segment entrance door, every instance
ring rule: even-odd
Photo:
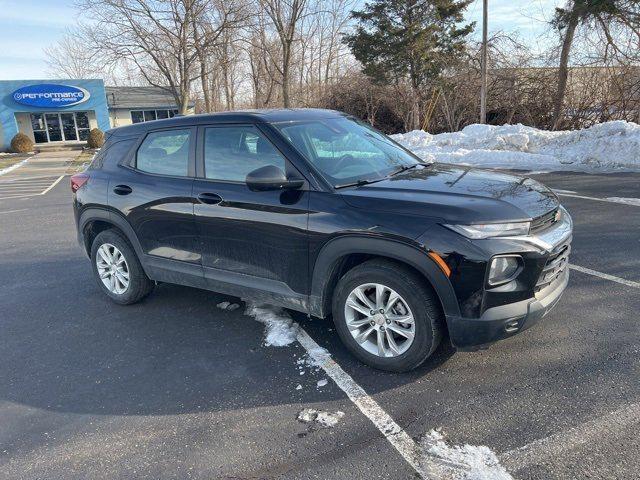
[[[45,114],[46,123],[50,142],[63,141],[62,132],[59,116],[58,114]]]
[[[61,113],[60,116],[64,138],[65,141],[77,141],[78,139],[76,129],[75,121],[73,113]]]

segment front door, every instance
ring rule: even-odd
[[[59,116],[56,112],[55,114],[45,114],[45,117],[49,140],[51,142],[63,141],[62,130],[60,124],[60,120]]]
[[[65,141],[76,141],[78,140],[75,122],[74,113],[61,113],[60,116],[61,123]]]
[[[256,288],[254,299],[269,300],[270,294],[281,303],[305,301],[308,290],[308,240],[307,229],[309,193],[306,186],[299,190],[286,191],[282,190],[256,192],[249,190],[245,182],[246,175],[254,169],[273,164],[291,175],[301,176],[259,129],[254,125],[236,126],[201,127],[198,134],[199,140],[198,154],[204,177],[194,181],[194,198],[200,201],[195,204],[194,211],[202,246],[202,260],[205,276],[210,282],[210,288],[229,292],[218,282],[229,282],[242,285],[248,289]],[[237,294],[242,295],[242,289]]]

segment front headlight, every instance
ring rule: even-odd
[[[455,225],[443,225],[446,227],[470,239],[482,239],[494,237],[515,236],[519,236],[528,235],[530,226],[530,222],[516,222],[512,223],[503,223],[483,224],[463,225],[459,224]]]

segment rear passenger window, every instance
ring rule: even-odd
[[[209,179],[228,181],[245,182],[247,174],[256,169],[269,165],[274,165],[285,171],[285,159],[256,127],[245,126],[237,127],[213,127],[205,129],[204,144],[205,176]]]
[[[190,133],[190,129],[183,129],[181,130],[172,130],[149,133],[137,151],[136,162],[136,168],[142,171],[151,173],[175,176],[188,176]]]

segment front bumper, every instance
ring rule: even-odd
[[[553,309],[560,299],[568,283],[569,275],[569,267],[544,294],[531,299],[491,308],[485,311],[480,318],[470,318],[447,316],[448,329],[452,345],[461,350],[475,350],[494,342],[514,335],[534,325]]]
[[[544,257],[546,262],[535,282],[535,287],[530,297],[522,300],[497,304],[485,309],[479,317],[459,316],[446,316],[451,343],[458,349],[477,349],[496,341],[516,334],[532,326],[545,316],[558,302],[567,286],[569,277],[568,255],[571,249],[572,221],[568,213],[563,209],[563,219],[551,228],[536,236],[512,237],[511,240],[538,250]],[[497,292],[494,297],[506,294]]]

